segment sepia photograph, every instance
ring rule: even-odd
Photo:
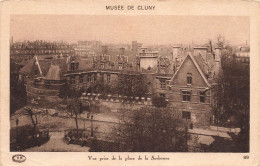
[[[10,152],[204,152],[227,152],[242,153],[249,152],[250,106],[250,17],[242,16],[182,16],[166,15],[156,16],[84,15],[10,15]]]

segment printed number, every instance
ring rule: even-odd
[[[244,158],[242,159],[249,159],[249,156],[247,155],[242,157]]]

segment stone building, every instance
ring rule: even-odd
[[[102,46],[100,50],[96,51],[91,61],[85,60],[78,56],[60,57],[57,56],[52,59],[39,59],[35,57],[31,60],[20,70],[20,74],[27,79],[27,92],[31,95],[52,98],[58,98],[60,87],[66,83],[68,84],[70,88],[81,89],[88,93],[93,93],[93,87],[100,81],[110,87],[115,86],[121,75],[126,75],[143,76],[144,84],[147,88],[146,96],[151,97],[155,95],[165,98],[168,102],[168,107],[178,112],[180,117],[186,120],[190,124],[201,127],[205,126],[209,126],[211,117],[212,92],[211,90],[214,83],[214,79],[217,75],[220,67],[220,51],[217,47],[214,52],[210,52],[204,47],[196,47],[193,52],[188,52],[181,47],[174,46],[168,54],[161,56],[159,52],[151,51],[147,48],[140,47],[137,42],[133,42],[132,49],[127,49],[123,48],[117,49],[111,49],[107,46]]]
[[[37,56],[34,56],[20,71],[19,79],[20,81],[24,81],[26,85],[27,97],[30,99],[35,98],[43,100],[55,101],[59,100],[59,95],[61,87],[65,84],[65,80],[63,74],[67,69],[69,65],[69,58],[64,58],[64,57],[52,59],[40,59],[39,60]]]

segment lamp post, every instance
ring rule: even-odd
[[[230,134],[231,132],[231,122],[229,118],[228,121],[229,126],[230,130]]]
[[[19,119],[17,117],[16,122],[16,142],[18,142],[18,129]]]
[[[91,137],[93,137],[93,113],[91,116]]]

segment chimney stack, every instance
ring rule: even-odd
[[[172,56],[170,58],[171,61],[175,61],[176,59],[180,53],[180,48],[182,47],[178,46],[173,46],[172,49]]]
[[[216,47],[215,50],[215,62],[220,62],[220,47]]]

